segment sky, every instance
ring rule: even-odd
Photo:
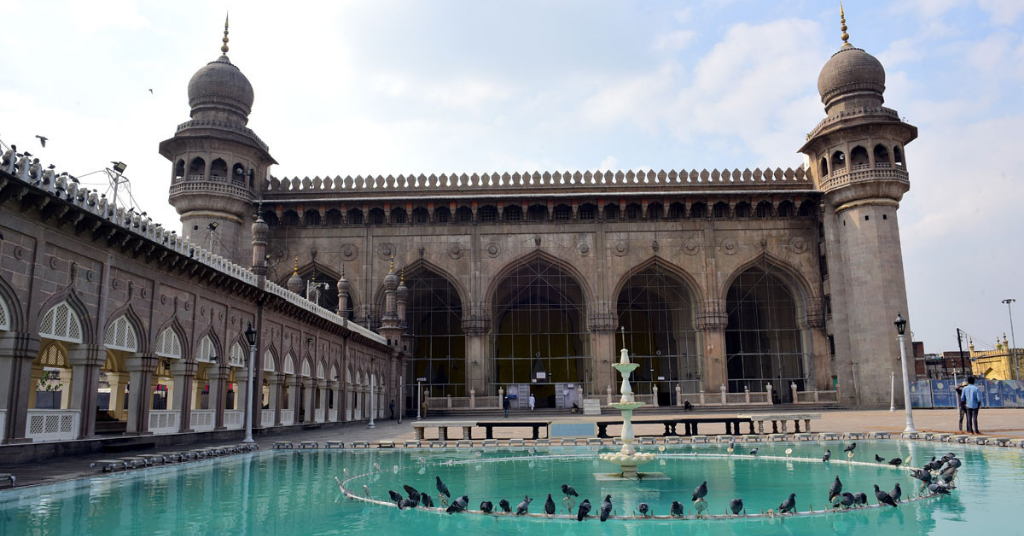
[[[804,160],[796,151],[824,113],[815,85],[820,68],[840,44],[838,5],[831,2],[734,0],[624,2],[593,0],[445,1],[383,0],[280,3],[255,1],[4,0],[0,38],[0,139],[80,177],[117,161],[125,161],[136,205],[172,228],[179,218],[166,201],[172,167],[156,150],[189,115],[186,87],[192,73],[219,56],[225,12],[231,12],[230,57],[254,85],[255,99],[249,123],[281,164],[270,170],[275,177],[467,172],[798,167]],[[919,128],[919,138],[905,149],[912,187],[899,208],[911,327],[928,352],[957,349],[956,327],[973,335],[979,348],[989,348],[1010,328],[1004,298],[1019,298],[1016,313],[1024,347],[1023,178],[1024,164],[1024,0],[846,0],[850,42],[879,58],[887,70],[886,104]],[[82,181],[103,181],[100,173]],[[36,134],[49,138],[41,148]]]

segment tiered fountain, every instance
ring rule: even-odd
[[[638,479],[638,466],[654,460],[656,455],[652,453],[637,452],[633,444],[635,438],[631,420],[633,411],[646,404],[642,402],[636,402],[629,380],[629,375],[640,365],[630,362],[628,351],[625,347],[625,335],[623,326],[623,347],[620,353],[620,361],[612,365],[620,374],[622,378],[620,389],[621,401],[610,405],[622,412],[623,420],[621,438],[623,445],[619,452],[600,454],[600,459],[613,463],[621,467],[621,475],[613,475],[624,479]],[[606,478],[612,475],[600,475]]]

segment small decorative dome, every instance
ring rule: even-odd
[[[397,288],[397,299],[401,301],[406,301],[408,297],[409,293],[409,289],[404,282],[404,267],[400,279],[399,285]]]
[[[259,214],[251,227],[252,236],[254,241],[259,241],[266,242],[269,237],[269,227],[262,218]]]
[[[296,294],[300,294],[304,286],[304,282],[301,276],[297,273],[298,263],[298,259],[296,256],[294,268],[292,276],[288,279],[287,284],[288,290]]]
[[[189,104],[195,117],[195,112],[210,108],[238,113],[245,117],[249,115],[254,99],[254,92],[251,84],[238,68],[231,63],[227,55],[228,49],[228,22],[226,18],[221,56],[196,72],[191,79],[188,86]]]
[[[346,278],[344,274],[344,270],[343,269],[341,278],[338,280],[337,287],[339,294],[347,294],[350,289],[350,283]]]
[[[880,61],[863,50],[852,46],[848,43],[844,43],[840,50],[833,55],[821,70],[818,80],[818,89],[823,103],[828,104],[835,96],[858,91],[868,91],[875,92],[881,95],[885,89],[885,71]]]

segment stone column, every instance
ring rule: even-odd
[[[39,385],[44,372],[41,366],[36,366],[31,368],[30,373],[30,382],[28,402],[28,408],[35,408],[37,403],[37,394]]]
[[[467,390],[472,389],[486,394],[487,380],[491,375],[490,368],[493,364],[487,359],[490,327],[490,319],[484,306],[476,306],[471,308],[467,317],[463,319],[462,326],[465,334],[466,352],[466,361],[465,365]]]
[[[148,418],[151,407],[153,374],[157,367],[158,359],[154,354],[133,354],[126,359],[126,367],[129,373],[130,383],[128,416],[127,423],[127,434],[149,434],[148,427]]]
[[[96,414],[100,369],[105,361],[105,347],[98,345],[86,345],[80,344],[70,346],[68,350],[68,361],[72,368],[71,373],[70,385],[65,384],[63,398],[67,397],[66,404],[62,399],[62,406],[80,410],[80,421],[79,438],[87,438],[95,435]],[[65,376],[62,370],[62,382]]]
[[[330,408],[328,405],[327,422],[339,422],[343,420],[341,400],[341,382],[337,380],[333,380],[329,382],[329,389],[333,395],[333,403],[336,414],[336,418],[332,421],[330,417]]]
[[[182,360],[178,360],[171,365],[170,370],[173,376],[174,389],[173,393],[172,408],[180,412],[180,432],[191,432],[191,409],[192,405],[191,398],[193,395],[193,382],[198,366],[195,362],[186,362]]]
[[[320,406],[323,410],[324,415],[323,420],[318,420],[315,422],[328,422],[329,418],[329,413],[327,393],[328,389],[328,381],[321,379],[317,379],[315,382],[317,390],[319,391],[320,402]]]
[[[235,391],[235,404],[234,409],[245,411],[247,403],[251,406],[251,402],[247,400],[248,388],[248,368],[235,368],[235,378],[236,382]],[[254,423],[259,423],[254,418]]]
[[[126,389],[129,379],[128,374],[113,372],[107,372],[107,378],[110,389],[110,397],[108,405],[108,410],[117,420],[124,420],[124,410]]]
[[[616,351],[615,340],[615,330],[611,317],[603,319],[607,320],[598,325],[592,319],[590,329],[591,347],[592,351],[593,383],[591,387],[593,394],[599,394],[606,391],[607,387],[611,386],[617,391],[618,384],[612,374],[614,370],[610,365],[615,362],[614,356]]]
[[[304,389],[304,398],[302,402],[304,411],[305,422],[315,422],[314,394],[313,390],[315,387],[315,381],[310,378],[301,378],[301,382]]]
[[[300,394],[302,382],[302,378],[295,375],[293,375],[287,378],[289,390],[289,408],[293,413],[293,424],[298,423],[299,415],[299,407],[301,403],[299,396]]]
[[[34,395],[35,385],[31,377],[33,360],[37,357],[40,349],[39,335],[23,332],[0,332],[0,409],[6,410],[6,430],[0,430],[0,436],[3,444],[30,442],[25,437],[27,426],[27,413],[30,406],[30,396]]]
[[[59,372],[59,380],[61,387],[61,398],[59,406],[59,409],[69,409],[74,407],[71,400],[72,396],[72,389],[75,387],[72,381],[74,374],[74,369],[61,369]]]
[[[725,310],[724,300],[715,298],[705,300],[698,315],[698,326],[701,336],[703,354],[702,371],[704,392],[712,392],[718,390],[719,386],[727,383],[728,377],[725,349],[725,330],[728,320]]]
[[[281,385],[284,380],[283,374],[272,372],[266,372],[267,378],[270,386],[269,395],[268,408],[274,412],[273,426],[278,426],[282,423],[280,414],[281,404]]]
[[[214,425],[214,430],[224,430],[224,413],[226,406],[226,382],[230,372],[229,367],[214,364],[210,364],[207,369],[207,375],[209,384],[208,405],[208,409],[215,410]]]

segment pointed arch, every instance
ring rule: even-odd
[[[146,334],[142,320],[132,306],[130,302],[117,309],[109,316],[104,329],[104,343],[108,348],[136,353],[145,351],[146,346],[145,341]]]
[[[40,336],[62,341],[92,344],[95,340],[93,323],[86,306],[70,286],[63,290],[53,294],[43,304],[40,310],[46,312],[38,317],[38,325],[35,330]]]
[[[70,367],[67,357],[67,351],[64,345],[57,341],[52,341],[43,347],[34,361],[34,364],[45,367],[71,368]]]
[[[222,347],[218,337],[212,326],[205,330],[199,338],[199,341],[193,353],[196,357],[195,361],[209,363],[217,363],[223,355]]]
[[[576,268],[572,262],[561,258],[541,250],[536,250],[509,262],[493,276],[488,284],[487,291],[484,295],[488,301],[492,301],[499,285],[524,264],[537,260],[541,260],[550,264],[563,271],[575,280],[582,290],[585,307],[593,302],[593,291],[588,283],[590,280]]]
[[[312,376],[311,366],[310,364],[311,358],[307,355],[301,362],[300,376],[306,378],[311,378]]]
[[[468,304],[465,298],[469,294],[462,281],[443,268],[425,259],[418,259],[400,268],[405,271],[405,276],[408,280],[418,272],[423,270],[432,272],[436,274],[449,282],[456,291],[459,299],[462,304]],[[382,307],[384,302],[385,292],[383,284],[383,278],[377,285],[374,296],[374,303]],[[354,290],[350,290],[350,295],[355,294]],[[350,297],[350,305],[355,308]]]
[[[246,352],[243,346],[240,342],[236,341],[231,347],[228,357],[228,365],[232,367],[245,368],[246,366]]]
[[[175,359],[190,359],[190,350],[185,330],[176,316],[172,316],[167,320],[154,332],[158,334],[152,347],[152,352],[163,357]]]
[[[277,357],[278,355],[276,349],[272,344],[265,351],[263,357],[263,370],[266,372],[275,372],[278,370],[277,363]]]
[[[17,295],[7,281],[0,277],[0,331],[22,331],[24,324],[24,317],[21,308],[20,300],[17,299]]]
[[[316,373],[315,379],[325,379],[325,372],[326,366],[324,361],[320,360],[317,364]]]
[[[798,307],[803,308],[805,300],[816,295],[812,290],[813,288],[801,272],[788,262],[767,252],[763,252],[752,257],[752,258],[741,264],[730,274],[719,291],[719,297],[724,300],[727,296],[728,290],[739,276],[748,270],[759,266],[767,268],[776,273],[772,275],[781,275],[783,280],[789,285],[799,298]]]
[[[656,266],[661,268],[678,278],[683,282],[695,303],[703,303],[705,297],[703,289],[697,280],[687,271],[665,259],[657,255],[655,255],[636,265],[621,276],[614,287],[614,293],[610,296],[618,296],[630,279],[637,274]]]
[[[289,353],[285,356],[282,367],[282,372],[287,375],[295,375],[295,367],[294,358],[293,354],[289,350]]]
[[[338,381],[339,379],[338,371],[338,367],[337,363],[332,362],[329,372],[328,376],[328,380],[333,381]]]

